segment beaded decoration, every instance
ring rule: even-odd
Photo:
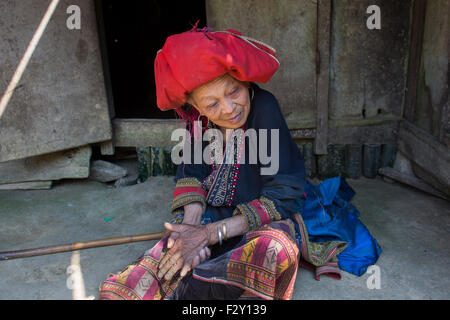
[[[215,140],[211,142],[213,145],[211,152],[211,160],[212,172],[203,182],[203,187],[207,190],[209,190],[206,199],[207,203],[213,206],[225,206],[232,207],[234,199],[242,156],[245,144],[245,125],[242,128],[234,131],[226,145],[225,155],[222,159],[218,159],[214,153],[219,142]],[[230,164],[229,158],[233,159]],[[217,163],[221,160],[221,163]]]

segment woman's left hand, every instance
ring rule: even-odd
[[[167,230],[172,232],[171,237],[171,241],[168,242],[168,250],[159,265],[158,277],[160,278],[165,277],[166,280],[170,280],[177,271],[181,270],[180,276],[184,276],[193,268],[207,258],[211,254],[207,246],[211,238],[208,230],[204,225],[173,224],[165,223],[164,225]]]

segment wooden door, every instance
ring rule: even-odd
[[[79,28],[73,28],[68,19],[76,12],[67,9],[74,3],[68,1],[12,1],[0,2],[0,95],[4,95],[7,88],[40,24],[49,13],[50,3],[57,3],[39,40],[34,48],[24,71],[0,117],[0,162],[45,154],[112,139],[111,124],[105,90],[93,2],[89,0],[75,1],[81,18]]]
[[[450,9],[450,3],[445,0],[414,0],[407,88],[405,98],[404,119],[399,127],[398,140],[399,149],[411,162],[414,174],[424,180],[437,189],[450,196],[450,109],[448,95],[448,63],[450,55],[450,21],[449,17]]]

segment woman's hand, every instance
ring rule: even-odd
[[[214,223],[211,223],[206,225],[174,224],[165,223],[166,229],[171,232],[167,245],[169,249],[160,263],[158,276],[161,278],[165,275],[166,280],[170,280],[175,273],[181,269],[181,276],[185,276],[190,270],[200,263],[210,256],[210,252],[207,246],[213,245],[219,242],[217,228],[224,224],[226,225],[227,233],[227,238],[231,238],[245,233],[249,230],[247,221],[245,216],[241,215],[237,215]]]
[[[199,225],[201,224],[201,220],[203,211],[202,204],[199,202],[194,202],[184,205],[184,215],[182,224]],[[173,245],[178,236],[178,232],[171,232],[171,233],[168,240],[168,248],[171,248]]]
[[[211,237],[209,229],[202,225],[174,224],[165,223],[164,225],[168,231],[172,232],[171,236],[168,243],[168,250],[159,265],[158,277],[160,278],[165,277],[166,280],[170,280],[177,271],[181,270],[180,276],[185,276],[190,270],[210,256],[210,252],[207,246],[211,241]]]

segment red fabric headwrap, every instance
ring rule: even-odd
[[[262,42],[243,36],[240,32],[230,29],[223,31],[206,31],[207,29],[195,29],[168,37],[162,49],[158,51],[154,64],[157,100],[158,107],[162,110],[168,110],[177,108],[185,104],[189,93],[199,86],[208,82],[226,73],[239,80],[265,83],[269,80],[279,67],[279,63],[275,56],[275,50]]]

